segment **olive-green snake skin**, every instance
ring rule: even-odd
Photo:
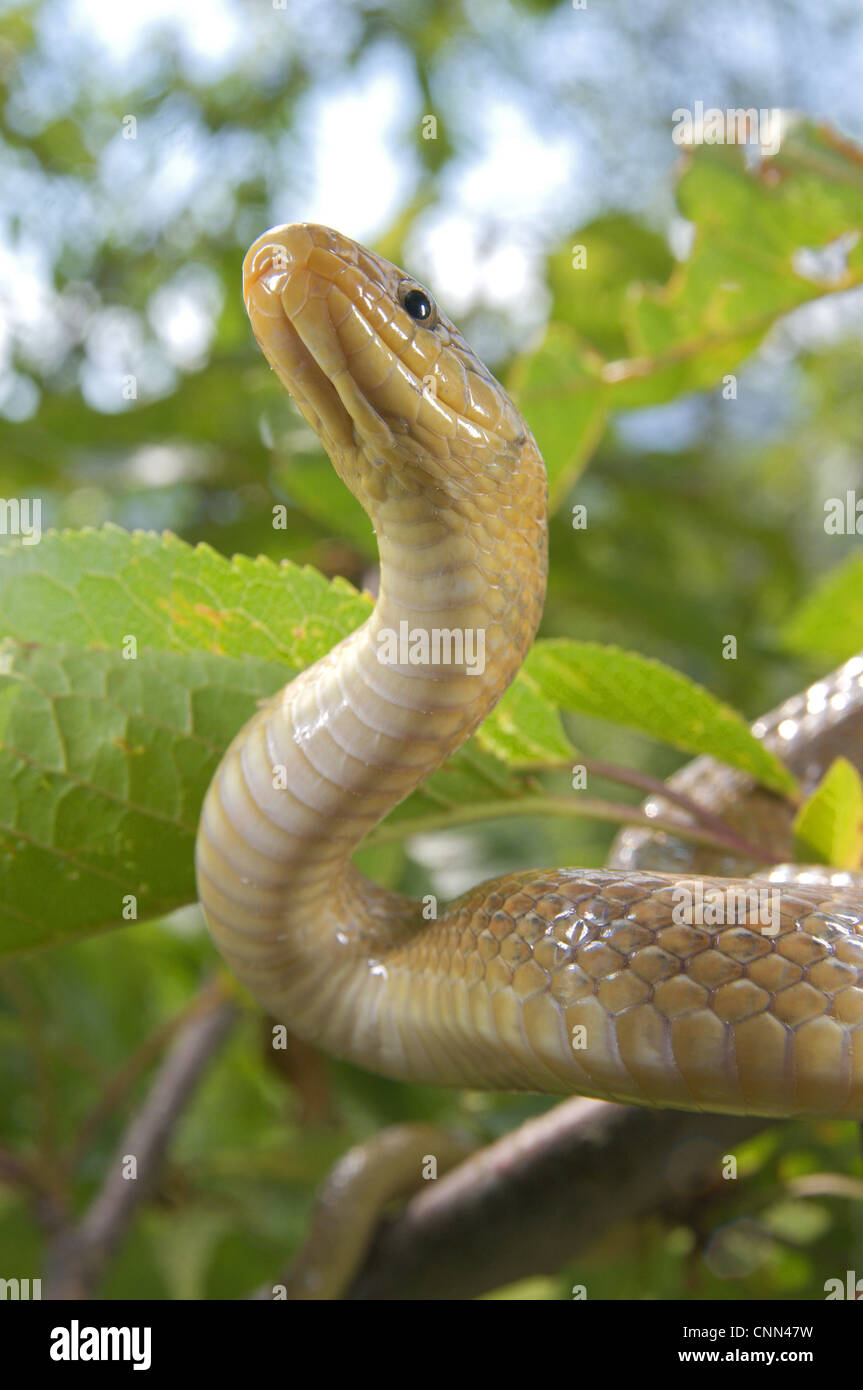
[[[391,264],[331,229],[298,223],[268,231],[250,248],[243,267],[246,304],[258,343],[375,527],[381,556],[380,595],[368,621],[260,709],[231,743],[206,796],[196,845],[199,894],[213,939],[231,968],[273,1016],[326,1050],[392,1077],[444,1084],[578,1094],[625,1102],[755,1115],[863,1117],[863,889],[859,875],[777,873],[769,880],[702,878],[707,899],[731,905],[724,924],[679,915],[680,888],[694,892],[691,863],[673,859],[670,873],[640,867],[638,836],[624,839],[616,868],[530,870],[482,884],[426,921],[420,903],[374,885],[355,869],[350,858],[367,833],[474,732],[517,672],[534,637],[543,607],[547,558],[546,482],[543,459],[515,406],[424,289]],[[862,709],[863,661],[857,659],[802,698],[799,720],[766,721],[764,732],[790,752]],[[779,893],[780,916],[768,927],[746,915],[752,885]],[[455,648],[453,634],[484,642],[483,661]],[[413,653],[392,634],[429,637]]]

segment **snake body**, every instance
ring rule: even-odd
[[[354,867],[350,857],[373,826],[433,772],[476,729],[518,670],[533,640],[544,602],[547,560],[546,472],[536,444],[513,403],[422,286],[382,258],[329,228],[298,223],[268,231],[252,245],[244,262],[244,294],[257,342],[375,526],[381,559],[380,595],[369,621],[260,708],[229,746],[204,800],[197,842],[198,891],[211,935],[228,964],[273,1016],[332,1053],[389,1076],[440,1084],[578,1094],[650,1105],[779,1116],[798,1113],[863,1118],[863,892],[855,875],[784,874],[776,934],[738,914],[713,925],[677,920],[678,889],[694,882],[689,865],[669,874],[628,861],[623,868],[530,870],[483,883],[427,920],[421,903],[373,884]],[[392,633],[483,633],[484,663],[451,658],[443,664],[403,647],[382,656]],[[839,672],[823,703],[837,721],[836,691],[861,708],[863,661]],[[753,879],[699,878],[699,892],[730,902],[753,887]]]

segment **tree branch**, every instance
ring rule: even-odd
[[[163,1061],[143,1105],[133,1117],[121,1139],[102,1186],[80,1222],[57,1238],[49,1252],[45,1297],[49,1299],[82,1299],[92,1296],[112,1256],[130,1226],[135,1211],[157,1181],[175,1126],[192,1092],[236,1019],[236,1006],[222,1001],[192,1015],[178,1034]],[[125,1160],[131,1155],[136,1159],[136,1178],[124,1177]]]
[[[148,1068],[193,1016],[209,1011],[216,1005],[227,1001],[232,988],[223,975],[216,975],[174,1015],[163,1022],[141,1042],[119,1067],[102,1080],[98,1099],[84,1117],[61,1161],[64,1174],[72,1171],[89,1148],[101,1126],[121,1104],[140,1075]]]
[[[399,1217],[380,1229],[364,1265],[344,1296],[353,1300],[468,1299],[527,1276],[556,1273],[618,1221],[635,1217],[720,1179],[722,1157],[742,1141],[774,1122],[760,1118],[652,1110],[578,1098],[561,1104],[473,1156],[413,1198]]]

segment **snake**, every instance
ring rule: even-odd
[[[378,597],[367,621],[262,704],[228,746],[204,798],[196,842],[197,891],[211,937],[229,967],[272,1017],[331,1054],[388,1077],[447,1086],[578,1095],[640,1105],[773,1117],[863,1118],[863,875],[786,865],[748,873],[701,872],[671,843],[664,866],[650,859],[657,838],[630,832],[611,866],[518,871],[482,884],[441,908],[377,884],[361,873],[351,858],[370,831],[439,767],[480,725],[523,665],[543,613],[548,563],[547,479],[541,452],[515,404],[420,281],[348,237],[323,225],[295,223],[272,228],[254,241],[242,264],[244,301],[258,345],[375,530],[381,564]],[[856,657],[754,730],[805,768],[818,738],[863,746],[863,660]],[[730,796],[714,763],[698,759],[686,772],[696,793],[715,805]],[[778,815],[779,798],[756,787],[740,803],[749,817]],[[752,889],[779,895],[769,930],[750,906]],[[718,906],[714,913],[680,912],[681,893]]]

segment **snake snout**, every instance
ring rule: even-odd
[[[247,252],[242,269],[244,298],[249,313],[256,311],[270,317],[276,317],[283,313],[281,298],[293,275],[305,268],[312,242],[305,224],[290,224],[271,228],[257,238]]]

